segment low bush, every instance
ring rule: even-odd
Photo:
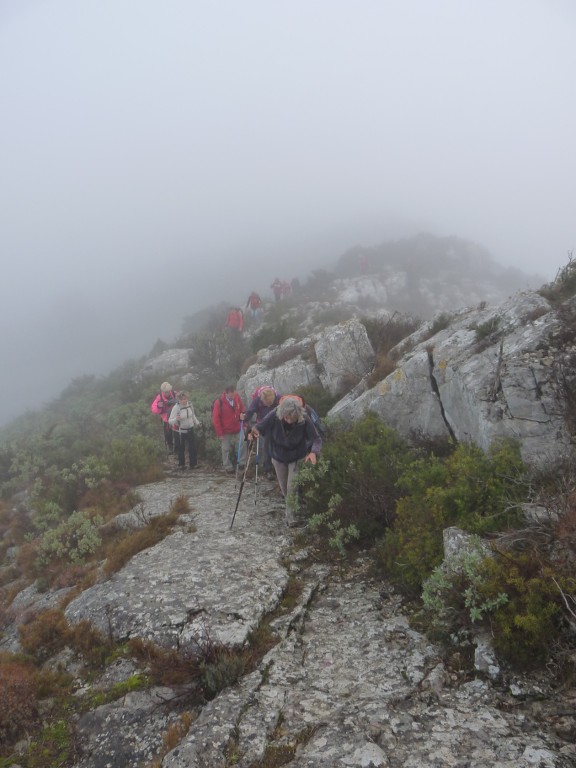
[[[559,270],[554,280],[550,283],[543,286],[539,291],[540,295],[547,299],[551,304],[556,305],[575,295],[576,293],[576,261],[573,260],[573,251],[568,252],[568,263]]]
[[[461,635],[487,619],[498,607],[508,602],[508,596],[502,591],[495,593],[491,596],[486,595],[484,583],[485,579],[486,561],[489,553],[478,537],[472,537],[467,546],[436,568],[425,582],[422,593],[423,613],[427,616],[428,629],[444,635]]]
[[[362,318],[361,321],[364,325],[369,339],[371,343],[377,358],[386,356],[396,345],[409,336],[419,327],[420,323],[418,319],[395,314],[386,320],[379,318]]]
[[[495,558],[486,562],[486,577],[480,591],[485,600],[490,600],[505,591],[507,601],[498,607],[491,619],[491,626],[495,650],[515,667],[530,668],[544,663],[549,657],[553,648],[553,638],[557,643],[562,635],[568,640],[568,631],[563,594],[571,595],[573,601],[576,594],[576,578],[562,576],[548,564],[534,557],[534,552],[510,553],[498,552]]]
[[[76,565],[80,565],[101,546],[102,540],[98,529],[104,521],[102,517],[90,510],[83,510],[78,512],[74,512],[67,518],[45,532],[38,542],[36,567],[42,569],[56,562],[68,561]]]
[[[13,661],[0,662],[0,745],[7,745],[12,744],[38,722],[37,694],[34,668],[29,664]]]
[[[63,612],[58,609],[48,609],[32,617],[29,622],[20,625],[19,630],[20,643],[23,650],[37,660],[42,662],[60,651],[70,642],[70,628]]]
[[[285,318],[275,323],[266,322],[259,331],[254,334],[250,341],[253,353],[257,353],[260,350],[275,345],[280,345],[290,338],[294,338],[297,334],[297,329],[294,323]]]
[[[423,582],[443,559],[443,529],[456,525],[471,533],[482,534],[504,530],[517,524],[522,518],[520,503],[526,496],[524,470],[517,445],[502,443],[486,453],[474,446],[461,443],[445,460],[434,456],[416,459],[398,481],[398,490],[403,493],[397,504],[394,522],[378,546],[377,561],[387,576],[403,590],[414,595],[420,592]]]
[[[341,552],[354,542],[361,546],[372,544],[394,520],[395,504],[398,497],[397,481],[414,457],[412,449],[392,430],[388,428],[373,414],[369,414],[350,429],[335,426],[322,452],[322,459],[315,468],[305,467],[299,473],[299,494],[306,504],[311,528],[325,538],[331,547]]]
[[[150,482],[161,479],[163,475],[160,464],[161,451],[156,441],[138,434],[127,440],[112,440],[107,452],[107,463],[109,467],[111,479],[131,484]]]
[[[475,331],[477,342],[487,341],[493,338],[500,326],[501,318],[496,315],[483,323],[479,324],[474,324],[470,329]]]

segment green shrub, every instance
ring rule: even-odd
[[[394,523],[378,547],[378,561],[386,573],[397,585],[411,593],[419,593],[423,582],[443,559],[443,529],[456,525],[471,533],[481,534],[505,529],[518,523],[521,518],[520,503],[525,496],[524,471],[517,446],[503,442],[486,453],[473,445],[461,444],[445,460],[438,457],[421,458],[412,463],[399,480],[398,486],[405,494],[398,501]]]
[[[573,596],[576,592],[576,578],[561,576],[531,552],[513,553],[497,553],[497,557],[486,562],[486,575],[480,591],[485,600],[490,600],[504,591],[508,601],[498,607],[491,619],[491,624],[494,646],[497,652],[514,666],[522,668],[533,667],[546,661],[553,652],[555,641],[568,634],[567,623],[563,615],[564,605],[561,591]]]
[[[98,529],[104,522],[102,517],[87,510],[72,513],[72,514],[53,528],[46,531],[39,541],[37,550],[38,554],[37,566],[43,568],[52,563],[67,560],[75,564],[81,564],[100,547],[102,540]]]
[[[448,328],[452,319],[452,315],[448,313],[442,313],[436,317],[433,322],[430,331],[430,336],[434,336],[442,330]]]
[[[314,467],[305,467],[300,471],[298,484],[300,497],[306,502],[312,527],[325,537],[338,551],[355,541],[362,546],[372,544],[375,538],[381,536],[394,517],[395,502],[398,497],[397,481],[415,455],[396,432],[388,428],[373,413],[364,417],[350,429],[335,426],[323,449],[321,461]]]
[[[284,318],[275,323],[266,322],[261,329],[254,334],[251,339],[251,343],[252,351],[255,353],[264,348],[275,345],[280,345],[288,339],[296,336],[297,330],[294,322]]]
[[[491,337],[497,332],[501,321],[500,317],[495,316],[484,322],[478,325],[473,325],[472,328],[476,333],[476,341],[478,342],[489,339]]]
[[[539,291],[540,294],[554,305],[556,305],[575,295],[576,291],[576,261],[573,260],[573,252],[568,252],[568,263],[558,271],[558,273],[552,282],[543,286]]]
[[[62,720],[57,720],[45,725],[30,743],[26,757],[26,768],[45,768],[49,766],[62,766],[71,764],[77,754],[73,728],[72,724]]]
[[[377,357],[383,357],[387,356],[391,349],[413,333],[420,325],[420,320],[404,316],[397,316],[396,313],[386,320],[379,318],[362,318],[361,321],[364,325],[370,342]]]
[[[479,537],[472,537],[465,547],[435,569],[424,584],[422,595],[422,603],[430,625],[433,629],[440,630],[444,633],[452,633],[470,629],[476,624],[483,621],[499,607],[509,601],[507,596],[503,591],[489,597],[484,592],[485,571],[488,554]]]
[[[107,461],[110,471],[111,480],[119,480],[130,483],[150,482],[161,477],[161,472],[159,468],[159,461],[161,454],[158,444],[152,439],[138,434],[127,440],[114,439],[107,452]]]

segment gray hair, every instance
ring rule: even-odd
[[[306,412],[304,407],[300,405],[298,401],[294,398],[286,397],[278,406],[276,410],[276,416],[280,419],[287,415],[295,418],[299,422],[303,421]]]

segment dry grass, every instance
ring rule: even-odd
[[[103,569],[108,576],[118,571],[136,554],[157,544],[170,534],[181,513],[177,510],[183,507],[183,503],[175,503],[168,513],[151,518],[146,527],[142,529],[126,533],[120,538],[108,542],[106,549],[106,560]]]

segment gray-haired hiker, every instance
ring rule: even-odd
[[[271,449],[272,461],[281,491],[285,499],[286,524],[289,528],[298,525],[296,511],[293,506],[293,494],[295,490],[295,480],[301,460],[315,464],[322,445],[322,440],[318,431],[312,422],[305,409],[298,400],[287,397],[276,408],[256,424],[248,436],[249,440],[256,438],[260,435],[269,436]]]

